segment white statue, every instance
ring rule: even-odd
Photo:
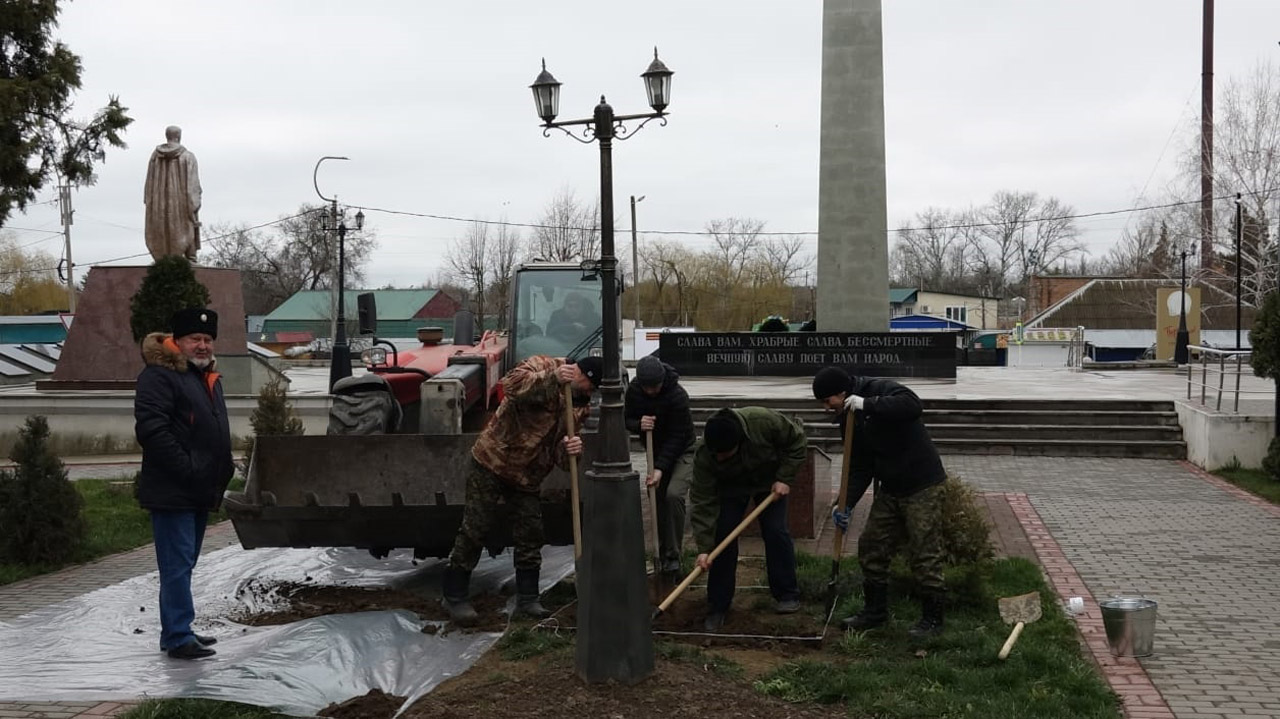
[[[181,128],[170,125],[165,131],[167,142],[156,147],[149,161],[144,191],[145,215],[145,239],[147,247],[155,260],[170,255],[182,255],[193,261],[200,246],[198,213],[201,206],[202,193],[198,175],[198,167],[196,157],[181,145]]]

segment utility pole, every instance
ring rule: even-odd
[[[59,186],[59,193],[61,216],[64,232],[64,250],[66,266],[66,278],[68,297],[68,310],[71,315],[76,313],[76,295],[71,246],[71,228],[73,217],[73,210],[71,204],[71,188],[70,183]]]
[[[1201,160],[1201,269],[1209,269],[1212,263],[1213,213],[1212,203],[1213,191],[1213,42],[1214,0],[1203,0],[1202,47]]]
[[[641,326],[639,280],[640,274],[638,260],[636,217],[636,204],[644,200],[645,196],[637,197],[631,194],[630,200],[632,246],[633,273],[632,290],[635,296],[634,305],[634,325],[637,329]]]

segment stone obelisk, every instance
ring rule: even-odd
[[[818,245],[817,323],[819,331],[886,332],[889,327],[887,209],[885,146],[883,48],[881,0],[824,0],[823,13]]]

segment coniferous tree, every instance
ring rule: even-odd
[[[65,467],[49,446],[49,427],[45,416],[30,416],[20,431],[19,440],[9,457],[17,466],[12,470],[0,471],[0,556],[8,561],[28,564],[65,562],[77,553],[85,539],[86,527],[82,513],[83,501],[68,477]]]
[[[257,406],[250,416],[250,422],[255,434],[248,439],[245,455],[245,464],[246,472],[252,458],[256,437],[263,435],[302,435],[305,430],[303,423],[294,411],[292,405],[289,401],[285,384],[278,379],[263,386],[258,395]]]
[[[1256,375],[1278,382],[1276,387],[1280,388],[1280,292],[1272,292],[1266,296],[1261,309],[1256,315],[1254,325],[1250,333],[1250,343],[1252,347],[1250,362]],[[1280,437],[1274,437],[1270,442],[1267,454],[1262,467],[1273,479],[1280,481]]]
[[[149,268],[140,288],[131,301],[131,328],[135,342],[140,342],[149,332],[169,332],[172,315],[179,310],[191,307],[207,307],[210,300],[208,289],[197,280],[190,262],[180,255],[171,255],[160,258]]]

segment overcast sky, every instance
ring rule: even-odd
[[[822,3],[818,0],[653,0],[637,3],[496,1],[475,2],[263,0],[81,0],[65,4],[58,35],[83,61],[85,70],[77,108],[86,115],[117,94],[135,121],[127,133],[128,150],[111,150],[95,185],[76,191],[72,249],[81,273],[93,262],[144,252],[142,188],[148,157],[168,124],[179,124],[201,167],[204,225],[265,223],[318,200],[312,185],[313,166],[323,155],[347,155],[352,162],[325,162],[319,176],[321,190],[353,205],[416,213],[534,222],[552,195],[567,186],[588,202],[598,194],[598,150],[558,134],[544,139],[528,89],[543,58],[562,86],[560,119],[588,116],[602,92],[619,114],[648,111],[641,79],[655,46],[675,74],[669,125],[651,124],[633,139],[614,145],[614,181],[619,228],[628,227],[627,195],[645,195],[636,224],[643,230],[702,230],[710,219],[761,218],[772,232],[812,232],[817,226]],[[999,189],[1054,195],[1081,213],[1126,208],[1164,188],[1199,118],[1201,0],[886,0],[884,10],[889,226],[898,227],[927,205],[959,208],[986,202]],[[419,285],[440,267],[450,239],[465,231],[465,223],[365,212],[381,243],[369,267],[370,285]],[[1221,0],[1217,3],[1215,76],[1219,87],[1264,61],[1280,62],[1280,1]],[[9,220],[23,242],[39,242],[41,230],[59,230],[56,207],[45,204]],[[1123,216],[1081,221],[1090,250],[1101,255],[1126,224]],[[60,256],[59,237],[49,233],[39,247]]]

